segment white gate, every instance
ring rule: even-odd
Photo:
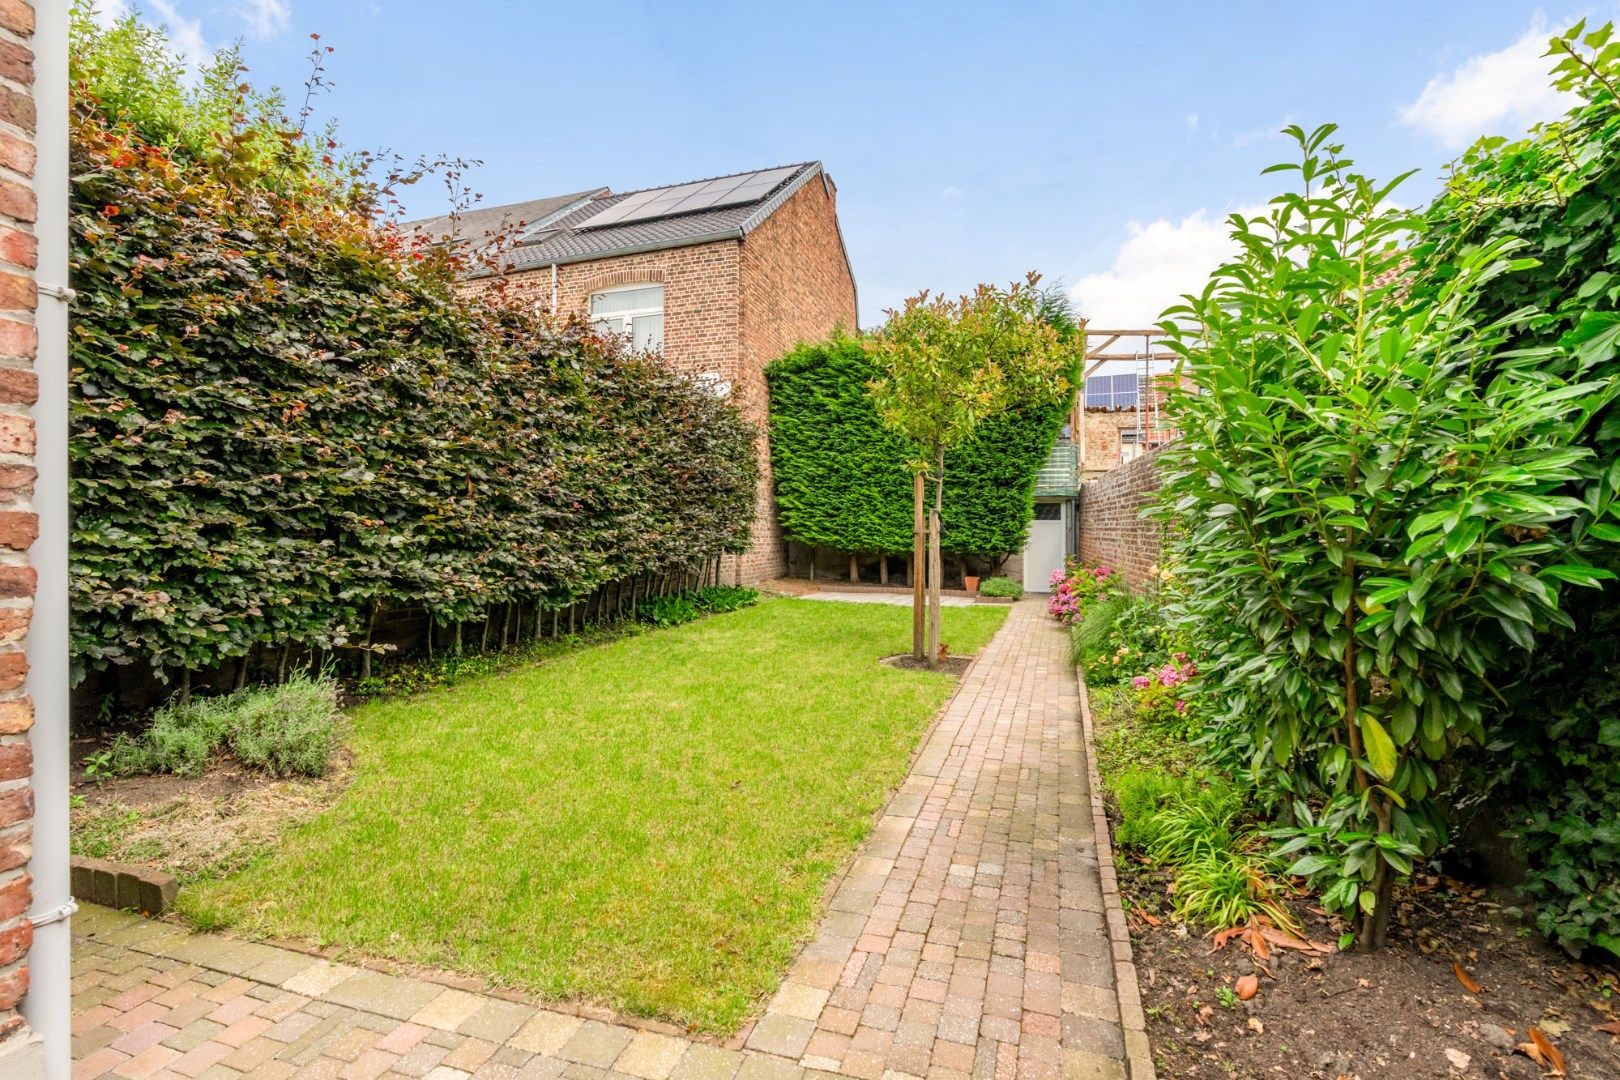
[[[1069,503],[1065,502],[1036,502],[1035,507],[1035,518],[1031,523],[1029,534],[1023,554],[1023,587],[1027,592],[1050,592],[1049,580],[1053,572],[1063,568],[1067,547]]]

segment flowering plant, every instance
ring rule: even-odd
[[[1077,563],[1070,557],[1063,569],[1055,570],[1049,578],[1049,587],[1053,590],[1048,605],[1049,613],[1067,626],[1078,620],[1086,603],[1092,600],[1117,594],[1123,590],[1123,584],[1111,566],[1087,567]]]
[[[1190,686],[1199,674],[1196,665],[1185,653],[1176,652],[1166,664],[1134,677],[1131,681],[1136,708],[1143,719],[1183,737],[1191,735],[1198,727]]]

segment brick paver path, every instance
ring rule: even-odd
[[[75,918],[75,1079],[164,1077],[285,1078],[465,1077],[668,1080],[807,1080],[818,1071],[875,1079],[1125,1078],[1123,1046],[1084,769],[1078,699],[1064,635],[1032,600],[1017,604],[931,732],[912,770],[834,895],[829,913],[757,1024],[727,1048],[689,1040],[656,1025],[628,1025],[380,972],[89,906]]]
[[[971,669],[929,736],[915,764],[833,898],[830,913],[747,1040],[747,1047],[797,1059],[805,1066],[876,1080],[895,1073],[929,1080],[1124,1077],[1124,1050],[1085,773],[1078,693],[1065,634],[1033,599],[1014,604],[1007,622]]]

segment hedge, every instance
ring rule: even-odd
[[[779,518],[784,535],[792,541],[854,553],[895,554],[910,552],[913,544],[913,480],[909,463],[917,454],[881,422],[866,390],[876,371],[857,339],[839,336],[823,342],[802,345],[769,366],[771,454]],[[1066,400],[1025,405],[983,422],[972,441],[947,455],[945,501],[942,510],[942,548],[951,555],[997,559],[1022,549],[1033,514],[1036,473],[1055,443],[1069,412]]]
[[[237,152],[227,140],[205,161],[150,144],[79,95],[72,144],[72,363],[73,642],[76,679],[108,665],[142,663],[164,672],[205,668],[264,649],[324,650],[360,644],[379,608],[424,607],[441,623],[468,619],[502,604],[564,605],[613,580],[694,569],[747,544],[755,494],[754,431],[733,407],[648,358],[625,355],[579,326],[551,327],[522,312],[485,306],[457,295],[453,260],[412,248],[402,235],[377,225],[366,193],[310,170],[288,183],[285,159],[268,183],[262,153]]]

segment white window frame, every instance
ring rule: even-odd
[[[636,282],[592,291],[587,298],[587,316],[593,328],[600,333],[631,335],[631,343],[634,348],[633,328],[636,317],[658,316],[660,320],[660,332],[656,344],[650,347],[653,352],[662,352],[666,294],[664,284],[657,282]],[[617,293],[657,288],[660,297],[658,305],[612,312],[600,317],[593,310],[599,297]],[[616,327],[605,324],[618,323]]]

